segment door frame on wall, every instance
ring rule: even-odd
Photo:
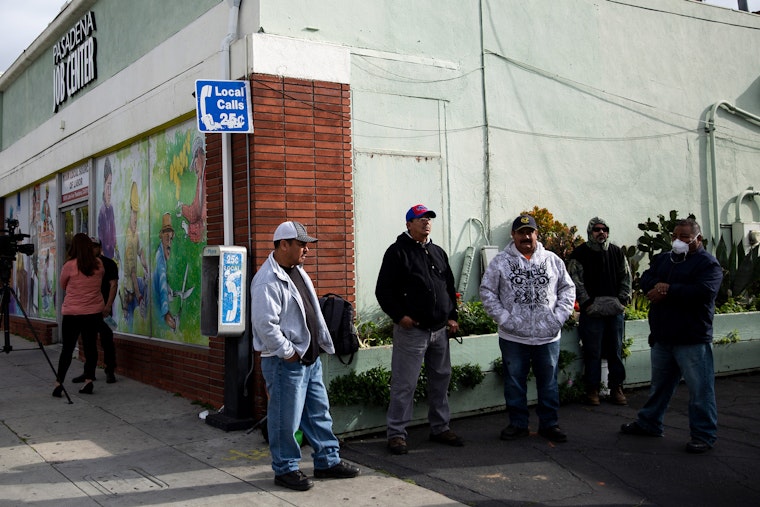
[[[64,206],[60,206],[58,210],[58,231],[62,232],[57,238],[56,242],[58,251],[57,260],[58,272],[62,268],[63,264],[66,260],[69,246],[74,235],[80,232],[90,235],[90,204],[88,198],[74,203],[68,203]],[[55,291],[61,295],[56,298],[56,319],[59,325],[61,325],[61,312],[60,312],[64,294],[63,290],[59,288]],[[73,227],[71,231],[66,227],[70,224],[66,217],[71,213],[73,216]]]

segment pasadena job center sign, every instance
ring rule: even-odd
[[[198,131],[203,132],[232,133],[253,133],[253,128],[250,85],[249,81],[225,80],[197,80],[195,93],[196,99],[196,108]]]
[[[54,113],[68,99],[96,79],[97,75],[96,54],[96,39],[94,35],[96,29],[94,12],[89,11],[57,41],[53,47],[54,71],[53,93],[54,97]]]

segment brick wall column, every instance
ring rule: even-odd
[[[305,266],[315,285],[318,295],[333,291],[355,301],[355,283],[354,228],[350,104],[350,87],[343,84],[256,74],[251,76],[251,84],[255,133],[251,135],[232,135],[234,244],[251,247],[250,256],[252,272],[257,269],[272,251],[272,235],[278,224],[287,219],[302,222],[319,241],[308,257]],[[207,135],[208,244],[223,244],[223,227],[221,183],[221,144],[219,135]],[[254,420],[258,420],[266,414],[266,392],[256,356],[254,383]],[[212,349],[223,344],[223,339],[213,338],[209,341]]]

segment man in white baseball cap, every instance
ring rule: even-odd
[[[333,432],[327,392],[322,379],[322,365],[319,357],[320,349],[334,354],[334,348],[329,331],[322,315],[314,287],[303,266],[310,245],[318,240],[308,235],[305,227],[299,222],[287,221],[278,226],[273,236],[274,250],[263,263],[251,282],[251,316],[254,350],[261,352],[261,367],[268,392],[268,435],[276,484],[293,490],[304,491],[313,487],[313,481],[300,470],[301,450],[293,434],[300,428],[314,450],[314,476],[318,478],[352,479],[360,473],[359,469],[341,460],[339,453],[339,441]]]

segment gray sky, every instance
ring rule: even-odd
[[[60,11],[66,0],[0,0],[0,72],[5,71],[44,30]]]
[[[0,72],[5,71],[37,37],[57,15],[67,0],[0,0]],[[737,0],[707,0],[706,3],[732,8],[736,8]],[[751,11],[760,11],[760,0],[749,0],[749,7]]]

